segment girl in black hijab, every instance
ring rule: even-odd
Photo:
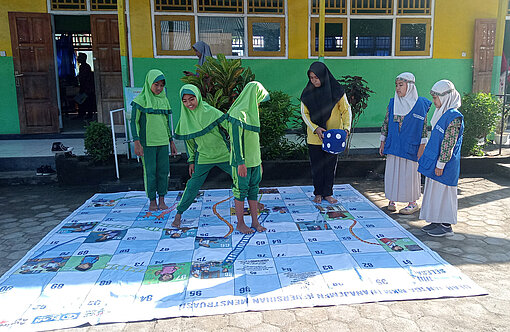
[[[336,167],[338,156],[335,154],[331,154],[322,150],[322,143],[324,132],[330,129],[342,129],[349,132],[351,127],[351,109],[343,88],[333,76],[330,72],[326,65],[320,62],[313,62],[307,73],[309,80],[301,95],[301,115],[307,127],[307,137],[314,189],[314,202],[321,203],[323,199],[332,204],[338,203],[333,196],[333,184],[336,171]]]

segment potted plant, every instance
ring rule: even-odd
[[[222,54],[218,54],[216,58],[208,57],[202,66],[197,65],[197,75],[183,76],[180,81],[188,84],[192,84],[198,87],[201,92],[204,101],[220,110],[224,112],[228,111],[235,99],[241,92],[246,84],[255,79],[255,75],[252,73],[250,68],[243,68],[240,59],[228,59]]]
[[[368,104],[367,103],[370,96],[373,92],[368,86],[368,82],[359,76],[353,76],[347,75],[343,77],[337,81],[344,87],[346,96],[351,107],[352,119],[351,128],[351,132],[348,137],[346,150],[343,154],[348,155],[353,132],[358,123],[361,116],[364,112]]]

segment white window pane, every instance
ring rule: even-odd
[[[269,51],[273,52],[281,50],[280,31],[280,23],[272,22],[254,22],[252,26],[253,40],[253,51]]]
[[[198,20],[199,40],[203,41],[209,45],[213,54],[221,53],[227,55],[243,56],[245,54],[244,35],[244,29],[243,18],[231,17],[205,17],[199,16]]]
[[[178,51],[189,50],[191,49],[190,21],[161,21],[161,44],[162,50]]]

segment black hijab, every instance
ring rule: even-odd
[[[310,78],[301,95],[301,100],[308,109],[312,122],[327,130],[326,123],[330,117],[333,108],[336,104],[344,95],[344,89],[333,76],[324,63],[318,62],[311,63],[311,65],[307,73],[307,77],[312,72],[318,77],[321,83],[321,87],[317,88],[311,83]]]

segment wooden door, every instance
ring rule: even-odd
[[[475,23],[474,55],[473,56],[473,81],[472,92],[483,92],[490,93],[491,91],[492,72],[494,53],[496,26],[496,19],[477,19]]]
[[[97,105],[98,121],[109,124],[110,118],[109,111],[124,107],[121,67],[120,49],[118,27],[118,20],[117,15],[91,15],[91,24],[92,44],[94,60],[94,71]],[[115,124],[122,124],[122,119],[118,111],[115,116]]]
[[[59,131],[58,107],[56,88],[56,78],[50,15],[45,13],[30,13],[8,12],[12,46],[20,129],[21,134],[50,133],[55,133]]]

